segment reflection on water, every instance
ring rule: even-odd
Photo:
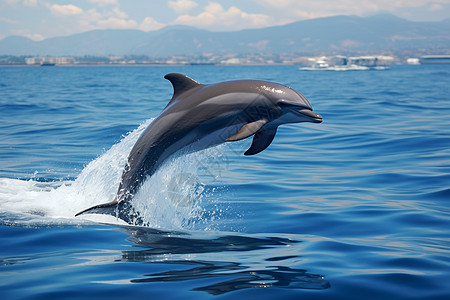
[[[145,228],[128,227],[127,231],[130,235],[129,240],[140,246],[139,250],[122,251],[121,261],[130,262],[142,262],[179,265],[186,268],[146,274],[141,278],[131,279],[132,283],[171,282],[204,279],[210,279],[213,283],[196,287],[191,290],[204,291],[214,295],[218,295],[237,290],[249,288],[268,287],[274,287],[296,289],[326,289],[330,287],[329,282],[321,275],[308,273],[307,270],[296,268],[289,265],[298,264],[299,252],[292,256],[291,247],[302,242],[286,238],[274,237],[259,238],[235,235],[220,235],[209,233],[197,233],[202,236],[197,238],[196,233],[190,234],[178,232],[166,232]],[[291,255],[279,255],[287,253],[286,248]],[[263,259],[254,259],[259,256]]]

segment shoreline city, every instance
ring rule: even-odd
[[[372,66],[385,66],[407,64],[413,65],[422,64],[450,64],[450,55],[406,55],[404,54],[398,55],[363,53],[358,55],[350,55],[326,54],[314,56],[311,55],[307,56],[292,54],[250,54],[246,55],[238,54],[216,55],[210,54],[185,56],[155,57],[140,55],[129,55],[119,56],[115,55],[107,56],[22,56],[4,55],[0,55],[0,66],[94,66],[150,66],[185,65],[296,65],[320,69],[324,65],[328,66],[343,65]]]

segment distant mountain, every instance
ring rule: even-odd
[[[169,26],[157,31],[147,32],[136,30],[96,30],[64,37],[56,37],[36,42],[24,37],[13,36],[0,40],[0,55],[35,55],[76,56],[93,55],[97,56],[118,55],[145,55],[157,57],[162,57],[174,55],[193,55],[205,53],[221,54],[232,53],[240,54],[249,53],[287,53],[348,52],[376,50],[429,49],[450,49],[450,21],[446,20],[439,22],[413,22],[390,15],[385,14],[369,17],[347,16],[340,16],[321,18],[301,21],[281,26],[228,32],[213,32],[186,26]]]

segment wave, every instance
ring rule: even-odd
[[[100,156],[86,165],[77,178],[73,180],[42,182],[37,178],[25,180],[4,178],[0,178],[0,219],[3,223],[16,224],[76,224],[88,221],[126,225],[123,221],[112,216],[102,215],[83,215],[76,218],[74,216],[77,212],[97,204],[110,202],[115,196],[128,155],[140,135],[154,119],[149,119]],[[151,177],[145,181],[132,201],[132,205],[140,214],[145,226],[168,229],[208,229],[212,225],[207,221],[217,221],[221,214],[221,209],[213,206],[206,211],[201,205],[204,196],[211,196],[218,190],[213,187],[207,187],[202,181],[199,167],[204,167],[208,157],[215,156],[221,151],[220,146],[213,150],[207,150],[182,156],[168,161]],[[208,197],[209,206],[215,197]]]

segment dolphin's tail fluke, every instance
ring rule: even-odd
[[[106,203],[94,206],[77,213],[75,216],[78,216],[84,214],[102,214],[117,215],[118,208],[119,202],[115,198],[113,201]]]
[[[142,225],[143,221],[139,213],[134,210],[128,200],[124,200],[118,201],[117,197],[112,201],[107,203],[96,205],[77,213],[75,216],[86,214],[104,214],[111,215],[120,219],[126,222],[131,225]]]

